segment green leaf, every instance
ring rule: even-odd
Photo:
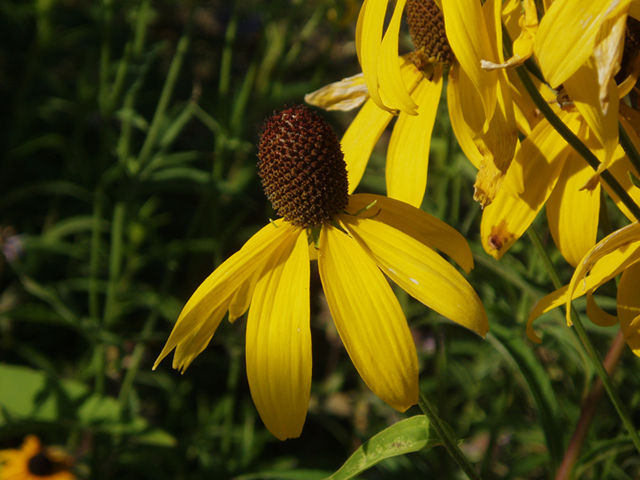
[[[526,344],[522,339],[514,335],[508,330],[497,324],[493,324],[487,338],[505,357],[517,366],[518,370],[523,376],[538,408],[541,425],[543,429],[551,462],[551,471],[555,472],[561,461],[564,453],[563,432],[559,415],[560,409],[549,376],[536,358],[530,345]]]
[[[0,364],[0,427],[12,423],[23,421],[55,423],[62,423],[83,428],[91,428],[106,433],[118,435],[133,435],[139,442],[163,446],[173,446],[176,440],[163,430],[151,428],[144,418],[137,416],[125,419],[121,416],[119,404],[115,398],[91,392],[89,388],[80,382],[60,379],[42,372],[22,366]]]
[[[370,468],[384,459],[391,457],[418,451],[425,448],[431,448],[442,443],[436,432],[430,428],[429,420],[423,415],[417,415],[399,422],[389,427],[376,435],[366,442],[355,452],[350,457],[337,472],[330,476],[325,480],[344,480],[349,479]]]

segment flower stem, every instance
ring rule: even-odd
[[[430,423],[434,428],[441,439],[444,446],[456,462],[465,473],[470,480],[480,480],[479,476],[475,471],[454,440],[448,436],[439,418],[435,412],[434,408],[424,394],[420,393],[419,400],[419,405],[422,410],[429,420]]]
[[[584,401],[580,417],[578,421],[573,435],[566,450],[562,463],[559,468],[556,475],[555,480],[567,480],[571,479],[574,466],[582,447],[590,426],[595,416],[599,402],[604,392],[603,382],[599,377],[595,382],[590,392]],[[604,363],[605,368],[610,375],[613,372],[621,355],[625,348],[626,343],[622,332],[619,330],[606,356]]]
[[[632,422],[628,411],[622,402],[603,364],[601,357],[588,336],[579,316],[575,308],[571,305],[571,318],[576,332],[584,347],[589,355],[596,370],[621,420],[629,432],[632,441],[639,453],[640,451],[640,437]],[[534,246],[543,260],[553,283],[556,289],[562,287],[562,283],[553,264],[536,231],[530,226],[527,231],[528,235]]]
[[[531,79],[528,72],[524,66],[520,66],[515,68],[517,74],[531,98],[552,127],[585,159],[594,170],[597,170],[600,165],[600,161],[590,150],[564,123],[555,113],[549,105],[540,94]],[[607,169],[600,173],[601,177],[609,186],[636,218],[640,222],[640,208],[629,195],[615,178]]]

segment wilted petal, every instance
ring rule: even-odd
[[[348,353],[364,381],[375,394],[395,409],[404,411],[418,402],[418,369],[415,345],[402,310],[390,286],[373,261],[354,239],[332,226],[324,225],[321,234],[318,265],[323,287],[336,327]]]
[[[527,229],[548,198],[555,186],[570,148],[553,128],[546,122],[541,122],[522,143],[522,154],[515,159],[519,162],[524,162],[522,169],[524,191],[516,198],[506,190],[499,192],[492,204],[484,209],[481,226],[481,236],[484,250],[498,260],[508,250]],[[564,122],[577,128],[578,114],[564,114]]]
[[[566,79],[563,85],[570,98],[604,148],[604,158],[596,173],[600,173],[609,166],[618,142],[618,112],[619,98],[615,82],[612,78],[608,83],[609,100],[608,111],[603,111],[600,101],[600,89],[594,59],[590,58],[582,65],[576,71],[570,78]]]
[[[474,331],[484,337],[489,329],[486,312],[475,291],[456,269],[430,248],[403,232],[388,225],[377,217],[365,218],[344,216],[340,218],[350,233],[383,271],[390,278],[413,297],[444,316]]]
[[[603,21],[613,12],[611,0],[599,0],[587,2],[583,0],[556,0],[546,12],[540,23],[535,40],[534,50],[539,64],[546,79],[552,87],[556,88],[570,77],[587,59],[591,55]],[[614,9],[621,9],[628,5],[631,0],[620,0],[615,3]]]
[[[473,267],[473,256],[465,238],[451,226],[419,209],[398,200],[382,196],[370,194],[357,194],[350,197],[347,210],[351,216],[361,211],[360,215],[367,218],[372,217],[402,232],[428,246],[439,250],[451,257],[464,271],[469,272]],[[367,212],[363,210],[370,206]],[[345,215],[339,217],[344,220]]]
[[[368,89],[364,81],[364,75],[360,73],[325,86],[314,92],[305,95],[304,99],[307,104],[313,105],[330,111],[334,110],[349,111],[362,105],[369,97]]]
[[[278,252],[270,257],[264,273],[256,286],[247,324],[246,343],[247,376],[253,400],[265,425],[273,435],[281,440],[300,436],[306,416],[310,392],[312,363],[311,350],[309,282],[311,278],[306,234],[301,229],[296,236],[289,236]]]

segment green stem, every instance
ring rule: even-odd
[[[164,119],[164,115],[170,101],[179,76],[184,58],[189,46],[190,40],[191,20],[189,20],[186,32],[178,42],[174,56],[170,65],[168,73],[148,132],[138,157],[138,164],[139,168],[143,167],[147,161],[152,149],[156,144],[157,138]]]
[[[113,15],[112,0],[103,0],[103,7],[104,11],[103,20],[104,18],[100,56],[99,89],[99,97],[98,99],[101,113],[104,115],[108,112],[109,96],[108,86],[110,63],[111,35],[111,31]]]
[[[470,480],[480,480],[480,478],[455,442],[448,436],[433,407],[424,394],[420,393],[419,400],[419,406],[430,421],[430,425],[433,426],[442,441],[444,446],[456,462],[465,473]]]
[[[619,124],[619,140],[620,144],[627,155],[627,156],[635,168],[637,173],[640,174],[640,155],[636,149],[633,143],[620,122]]]
[[[603,364],[601,357],[591,341],[577,312],[573,306],[571,306],[570,315],[577,334],[588,354],[620,418],[628,431],[637,450],[640,452],[640,437],[631,420],[629,413],[620,398]],[[554,266],[536,231],[530,226],[527,231],[529,237],[544,262],[555,288],[558,289],[562,287],[562,283]]]
[[[109,277],[107,286],[104,315],[104,324],[109,326],[113,321],[115,316],[115,308],[117,288],[120,277],[122,261],[122,241],[126,208],[126,203],[120,200],[115,206],[112,220],[111,241],[109,268]]]
[[[585,159],[594,170],[597,170],[600,165],[600,161],[590,150],[564,123],[556,114],[540,94],[531,79],[528,72],[524,66],[520,66],[515,69],[528,94],[549,123],[567,142],[572,147]],[[633,200],[615,178],[607,169],[600,173],[601,177],[609,186],[636,218],[640,221],[640,208]]]
[[[97,190],[95,196],[93,212],[91,238],[90,267],[89,290],[89,316],[97,322],[99,319],[98,279],[100,260],[99,261],[100,246],[100,230],[102,219],[103,196],[101,190]]]

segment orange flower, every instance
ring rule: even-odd
[[[28,435],[20,449],[12,449],[0,450],[0,480],[75,480],[76,476],[69,470],[73,464],[72,458],[60,451],[50,447],[44,447],[36,435]]]

